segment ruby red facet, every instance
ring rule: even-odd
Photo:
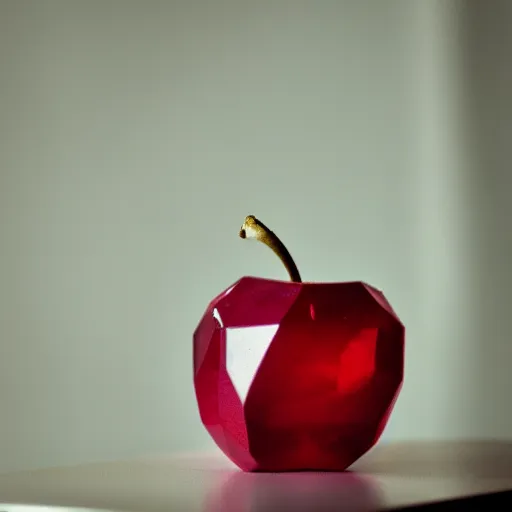
[[[403,325],[381,292],[363,282],[329,283],[296,283],[244,277],[210,303],[194,334],[194,383],[201,420],[220,449],[244,471],[345,470],[377,442],[387,423],[403,381],[405,329]]]

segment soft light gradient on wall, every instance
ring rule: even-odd
[[[510,91],[512,87],[510,56],[512,10],[506,1],[473,2],[416,0],[314,1],[0,0],[0,471],[128,457],[142,454],[213,449],[199,419],[192,386],[191,335],[210,298],[246,274],[286,279],[286,273],[272,253],[260,245],[241,242],[236,235],[244,216],[254,212],[282,236],[307,281],[365,280],[383,289],[408,327],[406,382],[384,439],[512,436],[512,410],[507,406],[511,355],[507,318],[510,248],[506,163],[511,148],[502,135],[511,133]]]

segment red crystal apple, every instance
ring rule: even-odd
[[[216,297],[209,305],[194,334],[194,383],[201,420],[213,439],[224,453],[243,471],[292,471],[296,470],[343,471],[374,446],[383,432],[402,385],[404,364],[404,326],[380,291],[362,282],[320,283],[303,283],[291,256],[275,234],[253,216],[248,216],[240,232],[241,238],[255,238],[266,244],[281,258],[291,278],[289,282],[250,277],[244,277]]]

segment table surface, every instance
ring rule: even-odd
[[[512,489],[512,442],[472,441],[468,442],[415,442],[383,444],[376,447],[345,473],[310,473],[254,474],[241,472],[220,454],[159,457],[12,473],[0,475],[0,512],[38,512],[27,505],[61,506],[71,509],[85,508],[115,511],[179,512],[275,512],[284,510],[305,511],[356,511],[383,510]]]

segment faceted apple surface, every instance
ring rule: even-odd
[[[210,303],[194,334],[194,383],[201,420],[218,446],[237,466],[246,471],[345,470],[376,443],[384,429],[402,385],[404,361],[404,327],[381,292],[363,282],[329,283],[297,283],[244,277]]]

